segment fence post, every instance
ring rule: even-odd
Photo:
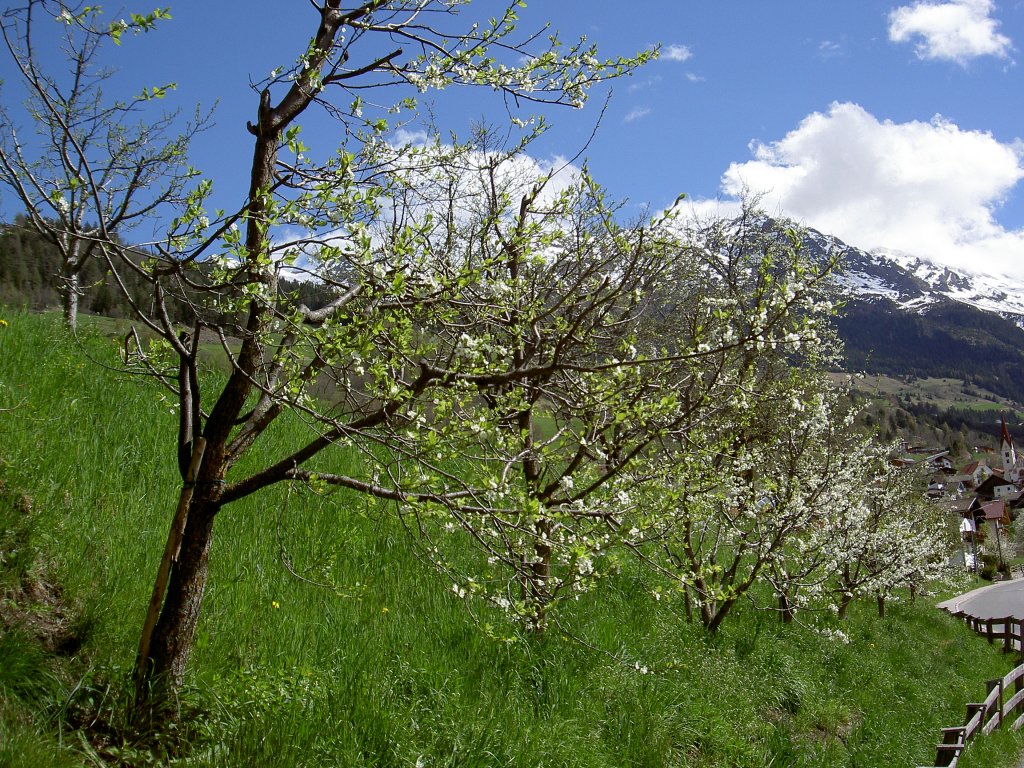
[[[998,688],[997,699],[991,706],[986,708],[982,723],[983,729],[992,718],[994,711],[997,720],[993,730],[1001,726],[1002,720],[1003,690],[1003,683],[1002,678],[998,679],[986,681],[986,697]]]
[[[986,637],[989,644],[993,644],[994,640],[993,629],[993,619],[990,618],[985,621],[986,629]]]
[[[999,719],[999,722],[996,728],[1001,728],[1004,720],[1003,709],[1006,698],[1005,697],[1005,688],[1004,679],[1000,678],[998,681],[998,689],[999,689],[997,710]]]
[[[1017,703],[1009,713],[1007,713],[1010,717],[1012,722],[1014,722],[1024,708],[1024,701]],[[1024,678],[1017,676],[1014,682],[1013,695],[1015,696],[1024,690]],[[1018,671],[1022,665],[1018,665],[1014,672]]]
[[[964,748],[964,744],[938,744],[936,747],[936,757],[934,765],[940,768],[945,768],[955,765]]]
[[[967,727],[975,715],[980,713],[980,720],[978,730],[982,728],[984,724],[985,714],[987,708],[984,704],[970,703],[965,706],[967,711],[965,721]],[[965,743],[974,737],[976,731],[967,730],[965,733]]]

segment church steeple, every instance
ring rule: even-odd
[[[1002,442],[1001,449],[1004,474],[1004,478],[1016,483],[1019,479],[1019,470],[1017,466],[1017,460],[1014,446],[1006,424],[1005,418],[1002,418]]]

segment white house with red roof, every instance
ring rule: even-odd
[[[972,462],[962,468],[957,478],[962,476],[967,478],[970,486],[976,487],[985,481],[993,474],[985,459],[982,459]]]

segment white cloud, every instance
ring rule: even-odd
[[[630,92],[637,92],[650,90],[661,83],[664,79],[659,75],[654,75],[631,82],[627,89]]]
[[[643,118],[650,114],[652,110],[647,107],[636,107],[624,116],[624,122],[632,122]]]
[[[446,221],[450,215],[460,225],[491,215],[490,202],[494,188],[513,201],[503,216],[518,214],[518,201],[526,194],[536,194],[534,210],[545,211],[552,207],[566,190],[580,182],[582,169],[561,154],[539,159],[524,153],[507,156],[503,150],[483,151],[465,148],[452,160],[456,148],[449,144],[437,144],[427,132],[398,130],[382,151],[390,157],[380,159],[380,169],[388,169],[405,182],[407,193],[383,202],[385,212],[369,224],[368,230],[375,247],[385,243],[394,222],[422,222],[428,214],[437,222]],[[307,281],[323,275],[325,266],[319,257],[325,245],[351,253],[356,247],[347,224],[341,221],[315,229],[294,225],[279,226],[271,235],[273,259],[279,263],[286,255],[296,257],[292,266],[281,266],[280,273],[290,280]],[[544,222],[545,214],[538,213],[535,220]],[[538,195],[536,187],[542,185]]]
[[[721,179],[723,192],[734,198],[747,190],[765,195],[762,204],[770,212],[780,212],[859,247],[899,250],[970,271],[1024,276],[1024,230],[1007,230],[998,223],[994,213],[1024,177],[1024,159],[1018,142],[1004,145],[987,132],[964,130],[938,115],[929,122],[882,122],[855,103],[833,103],[827,113],[813,113],[782,139],[768,144],[752,143],[753,160],[732,164]]]
[[[842,56],[845,52],[843,43],[831,40],[821,40],[818,45],[818,52],[820,57],[824,59],[830,59]]]
[[[998,31],[999,23],[990,16],[994,8],[994,0],[950,0],[946,2],[927,2],[922,0],[909,6],[900,6],[889,14],[889,39],[898,43],[916,40],[915,51],[920,59],[943,59],[965,64],[971,59],[988,55],[1008,59],[1013,41]]]
[[[663,47],[660,54],[660,58],[665,61],[684,62],[690,59],[693,55],[692,51],[688,46],[677,44],[674,44]]]

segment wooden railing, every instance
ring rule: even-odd
[[[932,768],[954,768],[971,739],[979,733],[987,735],[1007,722],[1014,731],[1024,726],[1024,664],[1020,664],[1002,678],[986,682],[988,693],[983,702],[966,704],[965,725],[942,729],[942,742],[936,745],[936,758]],[[1024,621],[1011,617],[981,620],[960,612],[951,614],[965,621],[979,634],[987,638],[990,643],[1001,642],[1003,651],[1007,653],[1024,649]]]
[[[992,619],[977,619],[961,611],[950,614],[964,621],[977,633],[985,637],[991,645],[999,640],[1003,646],[1003,652],[1007,653],[1024,649],[1024,620],[1012,617]]]

